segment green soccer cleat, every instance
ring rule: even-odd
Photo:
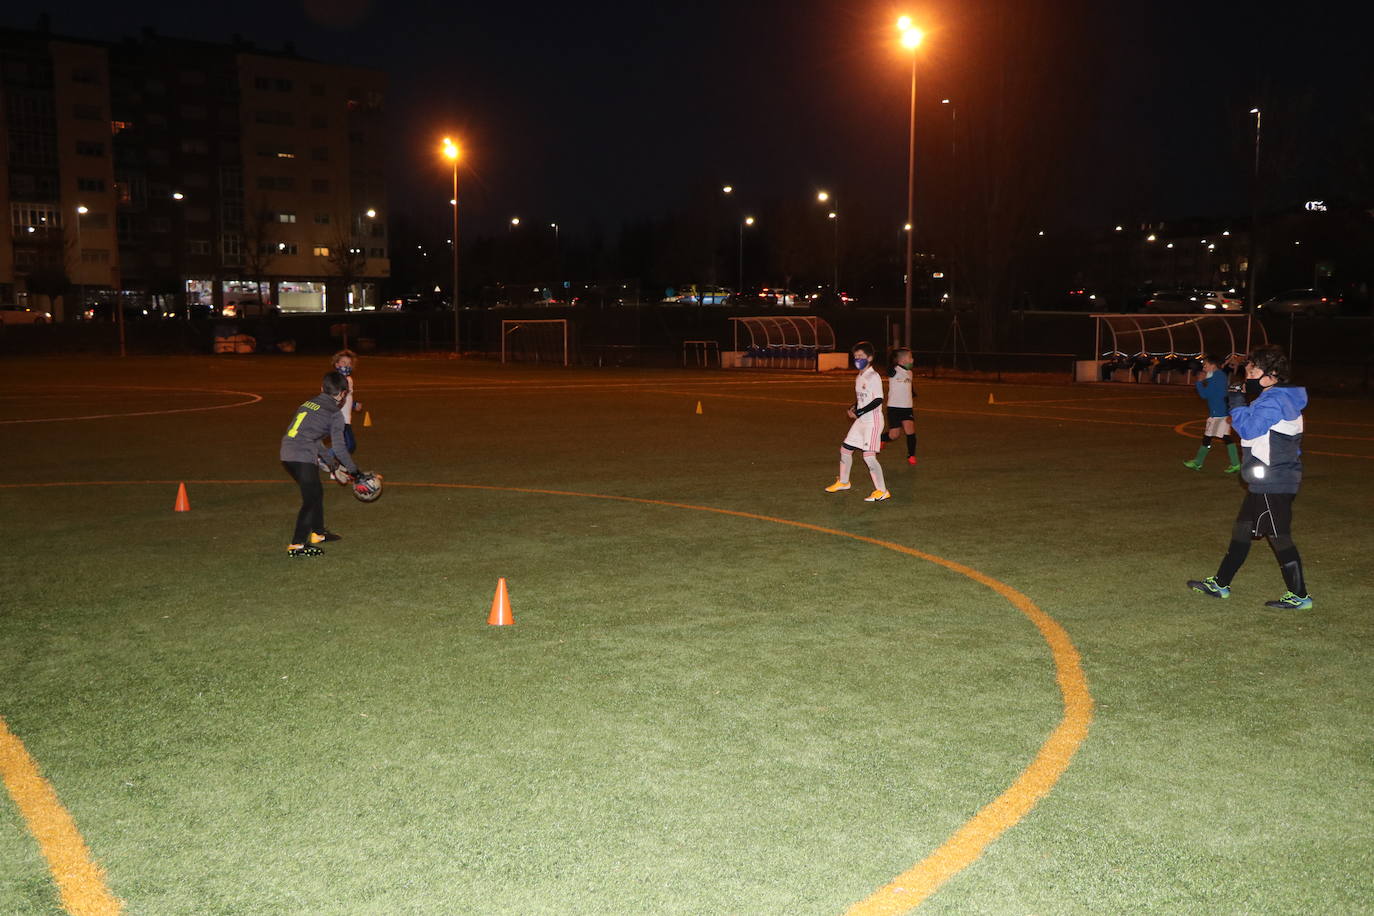
[[[1230,594],[1230,586],[1223,586],[1217,583],[1214,577],[1208,577],[1203,580],[1191,580],[1187,582],[1188,587],[1210,597],[1219,598],[1228,598]]]
[[[1224,469],[1224,473],[1229,474],[1234,474],[1241,470],[1241,464],[1232,464]]]
[[[1199,462],[1194,459],[1189,459],[1182,462],[1185,467],[1198,471],[1201,471],[1203,466],[1201,462]]]
[[[824,488],[826,492],[834,493],[844,491],[851,489],[851,484],[848,482],[844,482],[837,479],[833,484]]]
[[[1265,606],[1272,609],[1289,610],[1310,610],[1314,606],[1311,596],[1297,596],[1288,590],[1280,599],[1266,602]]]

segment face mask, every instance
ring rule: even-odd
[[[1251,399],[1258,398],[1264,389],[1259,379],[1247,379],[1245,382],[1245,394]]]
[[[914,360],[910,360],[901,364],[903,369],[910,370],[914,367]]]
[[[336,371],[340,374],[346,377],[351,375],[352,367],[338,367]]]
[[[868,366],[869,361],[867,358],[855,357],[853,361],[856,369],[862,371]]]

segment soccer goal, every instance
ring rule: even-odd
[[[524,362],[560,364],[565,367],[569,365],[569,323],[567,319],[502,319],[501,324],[501,362]]]

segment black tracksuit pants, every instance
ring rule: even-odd
[[[283,466],[299,485],[302,501],[297,517],[291,544],[308,544],[311,532],[324,533],[323,508],[323,489],[318,466],[314,463],[282,461]]]

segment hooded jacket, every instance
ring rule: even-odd
[[[1228,416],[1227,401],[1227,390],[1231,378],[1224,368],[1218,368],[1209,376],[1196,382],[1195,386],[1198,393],[1207,403],[1210,417],[1224,417]]]
[[[1232,407],[1230,413],[1232,427],[1241,440],[1243,457],[1241,475],[1252,493],[1297,493],[1302,479],[1301,446],[1304,428],[1302,412],[1308,401],[1305,387],[1274,384],[1248,405]]]
[[[345,444],[345,420],[338,403],[333,396],[322,393],[299,405],[286,433],[281,440],[280,459],[285,462],[314,463],[323,450],[319,440],[330,435],[333,445],[334,453],[343,467],[355,474],[359,471]]]

